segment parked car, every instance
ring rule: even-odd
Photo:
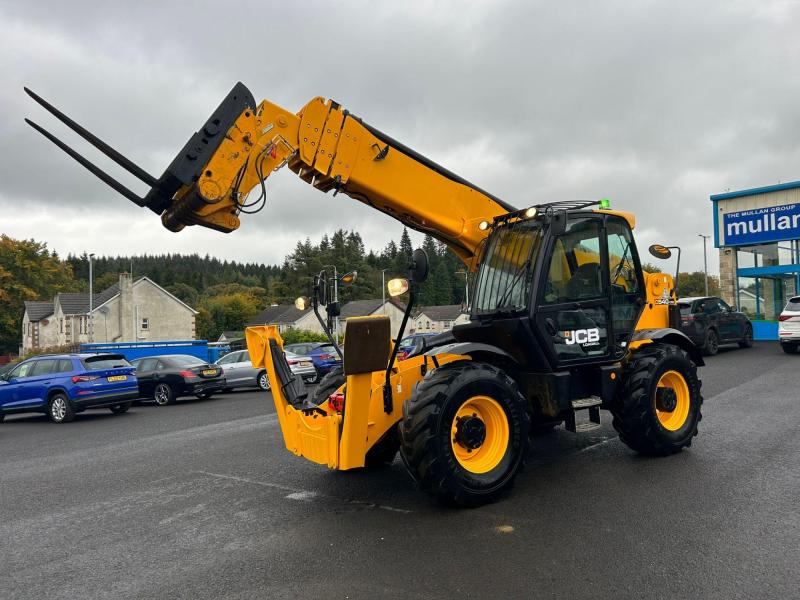
[[[228,391],[235,388],[246,387],[257,387],[266,391],[270,390],[270,382],[265,370],[261,368],[255,368],[252,364],[247,350],[240,350],[226,355],[218,360],[215,364],[223,369],[227,384],[225,390]],[[288,361],[292,372],[309,382],[313,382],[317,380],[318,375],[311,360],[306,357],[299,356],[290,352],[285,352]]]
[[[341,359],[336,351],[335,347],[329,343],[324,343],[309,351],[306,356],[311,359],[316,370],[319,378],[327,374],[333,368],[341,365]]]
[[[209,398],[215,393],[223,390],[226,386],[226,380],[221,367],[212,365],[195,356],[175,354],[140,358],[133,361],[139,384],[138,390],[140,398],[151,399],[158,405],[173,404],[179,396],[193,395],[201,399]]]
[[[61,354],[37,356],[21,362],[0,378],[0,423],[8,413],[40,412],[48,415],[53,422],[60,423],[71,421],[75,415],[87,409],[105,407],[115,414],[125,413],[138,396],[137,380],[132,365],[120,354]]]
[[[324,342],[300,342],[296,343],[284,345],[284,350],[302,356],[307,356],[312,350],[327,344]]]
[[[779,338],[783,351],[789,354],[793,354],[797,352],[800,347],[800,296],[796,296],[789,299],[786,306],[779,317]]]
[[[748,317],[743,313],[730,306],[719,297],[695,297],[679,299],[677,303],[681,314],[681,329],[707,356],[716,354],[721,344],[736,343],[743,348],[751,347],[753,342],[753,327]]]
[[[409,356],[420,349],[421,349],[425,338],[435,336],[435,333],[415,333],[404,337],[401,341],[397,356],[397,360],[404,360]]]

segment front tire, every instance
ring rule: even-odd
[[[704,355],[709,356],[713,356],[717,354],[719,347],[719,337],[717,333],[713,328],[709,328],[706,333],[703,349],[702,350]]]
[[[48,407],[48,414],[52,422],[57,423],[64,423],[72,421],[75,415],[74,409],[66,395],[62,393],[56,393],[50,400]]]
[[[693,437],[697,435],[699,422],[702,418],[701,409],[702,402],[701,383],[697,376],[697,368],[685,351],[675,345],[653,343],[644,347],[633,355],[626,364],[623,380],[612,410],[614,427],[617,431],[621,440],[633,450],[645,455],[668,455],[678,452],[691,445]]]
[[[116,415],[126,413],[130,408],[132,404],[131,402],[125,402],[119,404],[113,405],[109,407],[111,412]]]
[[[404,407],[404,414],[400,429],[401,452],[405,465],[420,487],[442,504],[474,507],[496,501],[512,487],[514,479],[523,463],[528,441],[529,420],[525,402],[515,382],[502,370],[490,364],[460,360],[430,371],[418,385]]]
[[[175,401],[175,392],[167,383],[160,383],[155,386],[153,398],[156,404],[160,406],[172,405]]]

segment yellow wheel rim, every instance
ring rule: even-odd
[[[498,402],[487,396],[474,396],[462,404],[456,414],[451,427],[451,443],[454,454],[460,466],[472,473],[480,474],[489,472],[499,464],[505,455],[509,444],[509,423],[505,412]]]
[[[691,402],[689,387],[683,375],[676,371],[667,371],[661,376],[656,387],[671,390],[674,394],[674,409],[668,410],[673,407],[670,405],[660,407],[657,399],[653,399],[656,405],[656,414],[661,425],[666,429],[670,431],[678,431],[685,423],[689,414]]]

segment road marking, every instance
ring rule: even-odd
[[[336,500],[344,503],[404,514],[410,514],[414,511],[409,510],[357,499],[344,498],[289,486],[282,484],[252,479],[235,475],[215,473],[204,471],[195,471],[193,472],[210,477],[227,480],[290,492],[285,498],[293,500],[310,500],[321,499]]]
[[[603,440],[594,444],[585,447],[579,450],[577,453],[582,453],[602,446],[619,439],[617,436],[615,436]]]

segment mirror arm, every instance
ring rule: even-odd
[[[343,361],[343,355],[341,350],[334,338],[329,324],[327,324],[320,314],[318,309],[319,307],[317,295],[318,291],[318,286],[315,286],[314,294],[312,296],[312,309],[324,332],[329,341],[334,347],[341,360]]]
[[[390,414],[393,410],[393,393],[390,379],[392,370],[399,350],[400,342],[402,338],[415,302],[417,289],[417,283],[412,283],[410,291],[409,303],[406,308],[390,358],[387,367],[385,374],[385,381],[383,390],[384,410],[385,414]]]

